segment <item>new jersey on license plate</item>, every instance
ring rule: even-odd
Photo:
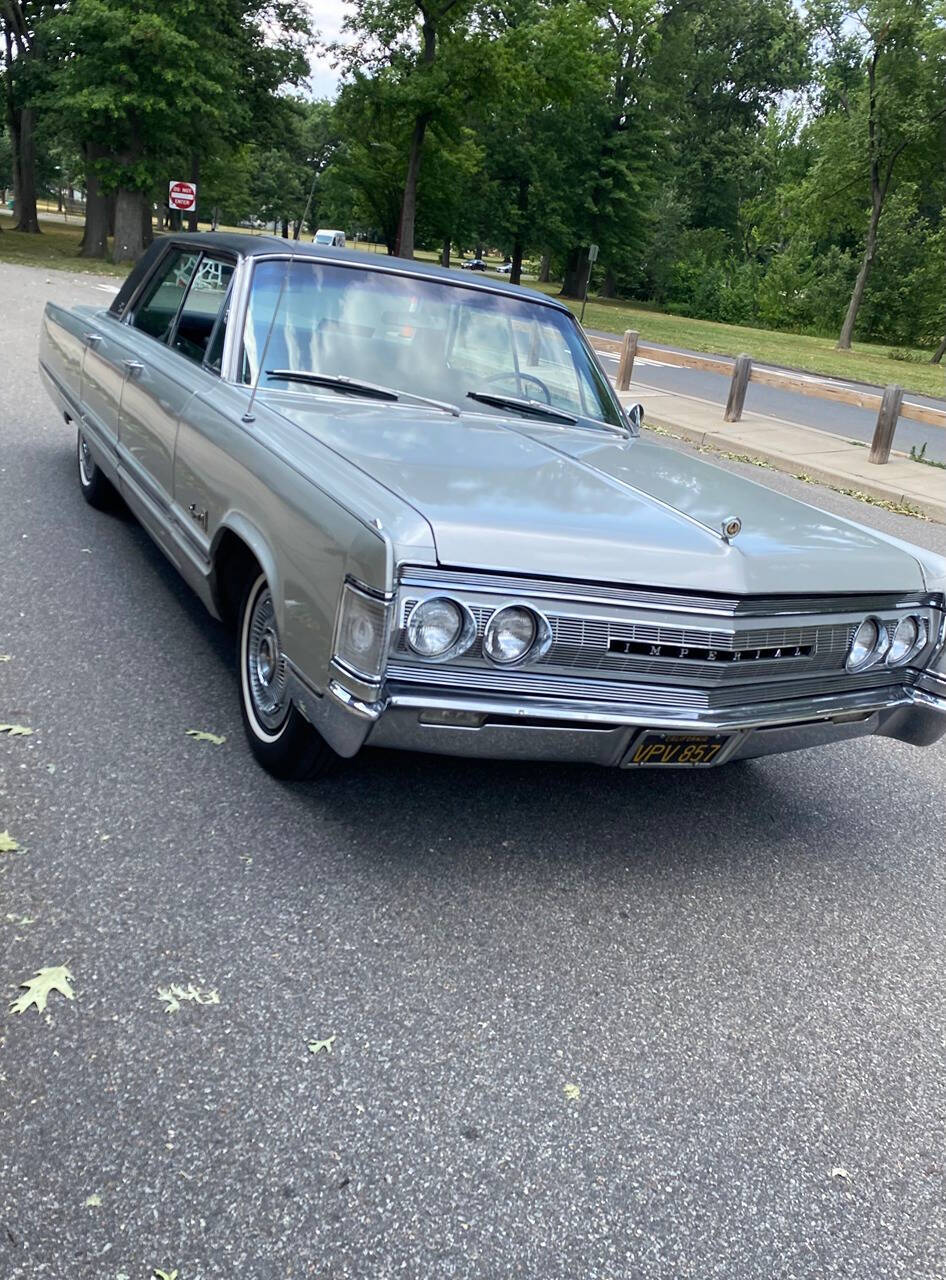
[[[712,765],[720,755],[732,735],[646,731],[636,740],[624,761],[624,767],[696,767]]]

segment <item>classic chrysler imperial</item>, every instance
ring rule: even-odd
[[[314,777],[365,744],[468,755],[581,761],[625,767],[701,767],[873,734],[929,746],[946,733],[946,560],[640,437],[640,408],[624,411],[571,312],[547,296],[421,264],[259,237],[202,234],[162,237],[138,264],[107,311],[47,305],[40,346],[40,373],[61,414],[76,429],[78,478],[85,499],[102,508],[120,495],[213,614],[234,625],[243,722],[256,759],[280,778]]]

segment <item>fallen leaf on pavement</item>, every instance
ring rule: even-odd
[[[848,1170],[840,1166],[832,1168],[831,1173],[832,1179],[847,1181],[852,1181],[852,1176]]]
[[[178,1276],[178,1271],[176,1268],[170,1272],[166,1272],[158,1268],[153,1268],[153,1275],[156,1280],[177,1280]]]
[[[25,993],[16,999],[10,1006],[10,1012],[21,1014],[34,1005],[40,1014],[45,1010],[48,996],[54,989],[70,1000],[74,1000],[74,993],[70,984],[73,977],[66,966],[55,966],[39,969],[34,977],[19,985],[25,989]]]
[[[102,1203],[101,1197],[97,1194],[92,1194],[86,1198],[84,1203],[85,1207],[100,1207]]]
[[[0,831],[0,852],[14,852],[18,851],[20,847],[17,841],[10,835],[8,830]]]
[[[34,729],[18,724],[0,724],[0,734],[6,734],[11,737],[28,736],[33,735]]]
[[[214,1005],[220,1003],[219,993],[215,989],[203,990],[190,983],[186,988],[176,984],[171,984],[166,988],[157,988],[157,997],[167,1003],[166,1013],[170,1014],[179,1010],[182,1002],[194,1002],[201,1005]]]
[[[217,745],[222,745],[226,740],[226,736],[189,728],[186,732],[187,736],[191,736],[196,741],[205,741]]]
[[[331,1054],[334,1041],[337,1039],[337,1035],[333,1035],[323,1040],[315,1040],[308,1043],[308,1049],[310,1053],[317,1054],[322,1051]]]
[[[8,662],[12,660],[13,655],[9,654],[0,654],[0,662]]]
[[[571,1101],[577,1100],[580,1096],[580,1088],[578,1085],[571,1083],[566,1083],[563,1088],[563,1091],[567,1099]]]

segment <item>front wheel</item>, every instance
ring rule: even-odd
[[[239,615],[238,661],[240,673],[242,718],[251,750],[259,763],[276,778],[296,781],[315,778],[327,772],[341,759],[294,706],[288,695],[288,670],[279,639],[273,598],[264,574],[250,581],[244,594]]]
[[[86,501],[95,508],[101,510],[111,510],[116,506],[117,493],[114,487],[94,460],[86,438],[80,428],[77,433],[77,467],[81,491]]]

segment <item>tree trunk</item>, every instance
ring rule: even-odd
[[[515,224],[516,228],[513,245],[513,252],[511,261],[510,282],[517,285],[521,283],[521,270],[523,253],[522,228],[526,224],[529,200],[530,180],[526,175],[520,175],[517,188]]]
[[[289,223],[287,218],[283,218],[281,222],[281,234],[283,239],[289,239]]]
[[[601,297],[610,298],[614,297],[616,292],[616,282],[613,274],[609,268],[606,272],[600,289],[598,291],[597,296]]]
[[[146,193],[142,199],[141,211],[142,221],[142,241],[143,249],[147,249],[153,241],[153,225],[151,201]]]
[[[85,225],[79,253],[82,258],[104,259],[107,254],[108,220],[108,197],[104,194],[94,163],[102,154],[103,149],[95,144],[87,143],[81,147],[86,167],[86,196]]]
[[[449,268],[450,264],[451,250],[451,242],[450,237],[443,239],[441,253],[441,265],[446,268]]]
[[[293,222],[293,232],[292,237],[293,241],[298,241],[300,237],[301,225],[301,219],[298,219]]]
[[[196,185],[199,181],[200,165],[200,157],[198,151],[193,151],[191,159],[191,172],[190,181]],[[188,212],[188,230],[191,232],[198,232],[198,215],[197,202],[196,199],[194,209]]]
[[[946,353],[946,336],[944,336],[932,358],[930,362],[936,364],[940,363]]]
[[[569,252],[566,262],[561,296],[579,299],[583,298],[590,271],[587,246],[575,246]]]
[[[863,259],[857,276],[849,305],[836,348],[844,351],[850,349],[857,316],[863,297],[876,250],[878,226],[883,205],[883,199],[875,197],[873,201],[870,221]]]
[[[510,283],[519,285],[521,282],[521,272],[523,252],[523,244],[521,240],[516,238],[513,245],[513,251],[511,261],[511,268],[509,276]]]
[[[538,277],[539,283],[546,283],[549,281],[550,269],[550,254],[544,253],[541,258]]]
[[[112,260],[114,263],[136,262],[143,252],[143,227],[142,204],[145,200],[144,192],[119,187],[116,198],[115,213],[115,231]]]
[[[13,109],[11,121],[11,139],[13,150],[13,169],[15,200],[16,230],[32,234],[40,234],[36,203],[34,124],[33,108]]]
[[[416,212],[417,189],[424,141],[429,117],[425,112],[416,118],[412,135],[395,252],[397,256],[414,259],[414,235]]]
[[[117,196],[115,192],[111,192],[107,198],[108,230],[108,235],[114,237],[115,232],[116,214]]]

